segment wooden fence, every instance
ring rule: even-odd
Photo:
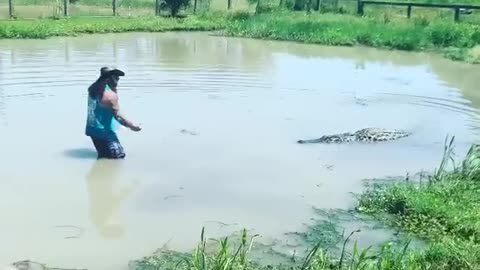
[[[480,6],[469,5],[457,4],[429,4],[425,3],[405,2],[393,2],[381,1],[361,0],[357,0],[357,13],[362,16],[364,12],[364,5],[375,5],[398,6],[407,6],[407,17],[409,18],[411,17],[412,7],[442,8],[451,9],[454,11],[454,21],[459,21],[460,17],[461,10],[479,10]]]
[[[365,5],[373,5],[396,6],[407,6],[407,17],[410,19],[412,11],[412,7],[442,8],[448,9],[452,9],[454,12],[454,21],[459,21],[460,17],[461,11],[470,10],[480,10],[480,6],[471,5],[455,4],[430,4],[426,3],[404,2],[373,1],[371,0],[357,0],[357,15],[364,15],[364,9]],[[63,16],[69,16],[69,0],[63,0]],[[9,17],[12,18],[14,17],[14,5],[13,0],[8,0],[9,9]],[[155,15],[158,16],[160,15],[160,0],[155,0]],[[112,10],[113,16],[117,16],[117,0],[112,0]],[[231,9],[232,4],[232,0],[227,0],[227,8]],[[320,0],[316,0],[316,10],[320,10]],[[194,1],[193,10],[195,14],[197,6],[197,0],[192,0]]]
[[[59,0],[63,2],[63,8],[61,11],[62,15],[66,17],[71,15],[70,14],[70,0]],[[8,9],[10,19],[15,18],[14,6],[15,6],[14,0],[8,0]],[[118,13],[118,9],[117,0],[112,0],[111,11],[112,9],[112,15],[117,17]],[[161,6],[160,4],[161,0],[152,0],[155,1],[155,8],[154,6],[156,16],[160,16],[161,12]],[[195,13],[197,9],[198,0],[193,0],[193,12]],[[232,7],[232,0],[226,0],[227,2],[227,8],[229,11]]]

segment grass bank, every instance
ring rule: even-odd
[[[480,173],[480,146],[476,145],[472,146],[464,161],[460,164],[452,164],[454,169],[448,172],[444,169],[451,160],[452,144],[445,148],[445,154],[437,173],[422,181],[404,181],[393,184],[379,184],[375,185],[361,196],[358,208],[361,212],[373,215],[389,224],[427,240],[432,243],[430,249],[437,254],[436,259],[437,269],[480,269]]]
[[[0,21],[0,38],[45,38],[55,36],[69,36],[88,33],[108,33],[135,31],[142,31],[155,32],[184,30],[189,31],[222,30],[223,34],[231,36],[313,43],[327,45],[338,45],[345,46],[364,45],[372,47],[413,51],[437,51],[452,59],[470,62],[480,62],[480,54],[474,48],[480,44],[480,24],[468,23],[454,23],[451,18],[432,18],[428,19],[421,17],[409,20],[395,16],[382,15],[360,17],[348,14],[314,13],[308,15],[303,12],[277,11],[277,12],[254,15],[247,13],[226,13],[222,12],[210,13],[180,19],[151,17],[89,18],[75,18],[55,20],[48,19],[29,21]]]
[[[0,39],[43,39],[58,36],[75,36],[81,34],[112,33],[131,32],[153,32],[176,31],[208,31],[226,28],[227,17],[222,14],[212,14],[200,16],[192,16],[182,19],[162,17],[80,17],[54,20],[54,19],[29,20],[7,21],[0,21]]]
[[[364,45],[372,47],[413,51],[440,51],[450,58],[473,62],[477,60],[475,55],[470,55],[471,49],[480,43],[480,25],[469,23],[455,23],[450,19],[434,18],[430,20],[419,18],[409,20],[392,16],[381,16],[361,17],[345,14],[313,14],[307,15],[300,13],[286,13],[262,14],[255,16],[239,16],[230,21],[225,31],[227,35],[267,39],[295,41],[328,45],[338,45],[345,46]]]
[[[133,263],[135,270],[182,269],[200,270],[213,269],[243,270],[248,269],[256,270],[281,269],[324,270],[328,269],[399,270],[433,269],[438,270],[457,269],[480,269],[480,146],[473,146],[462,164],[454,169],[447,171],[453,148],[451,143],[446,148],[444,157],[438,170],[422,182],[416,181],[405,181],[386,184],[376,184],[360,197],[357,210],[374,216],[393,226],[426,240],[428,246],[424,249],[410,249],[408,240],[403,246],[386,243],[376,249],[371,248],[361,249],[355,244],[352,251],[344,249],[350,236],[346,238],[340,256],[335,256],[322,248],[320,243],[312,247],[306,256],[298,262],[288,264],[268,265],[250,261],[249,256],[255,236],[249,238],[244,230],[239,240],[233,246],[230,239],[226,238],[220,241],[215,251],[209,251],[206,238],[203,230],[199,245],[191,254],[162,251]]]

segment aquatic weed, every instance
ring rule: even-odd
[[[385,222],[422,237],[431,241],[431,246],[419,257],[424,264],[435,265],[436,269],[478,269],[480,264],[480,183],[476,180],[479,171],[480,149],[477,145],[472,145],[461,167],[453,166],[452,170],[447,170],[450,163],[454,164],[453,153],[454,137],[446,140],[440,165],[428,182],[419,183],[410,181],[398,182],[391,184],[377,184],[363,194],[360,198],[357,211],[382,217]]]

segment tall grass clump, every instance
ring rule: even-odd
[[[243,230],[240,242],[236,248],[234,242],[230,242],[227,237],[219,241],[217,250],[209,252],[206,247],[207,241],[204,236],[203,228],[201,240],[196,249],[191,253],[184,253],[162,250],[153,255],[132,262],[131,266],[132,270],[213,270],[297,270],[408,270],[433,269],[437,270],[458,269],[478,269],[478,265],[469,265],[464,256],[468,255],[459,252],[454,244],[444,245],[433,244],[427,249],[419,252],[409,249],[410,241],[405,242],[402,246],[397,246],[389,242],[382,244],[379,248],[373,249],[372,246],[361,249],[355,242],[351,250],[347,251],[345,247],[350,238],[356,231],[352,232],[345,240],[340,256],[334,256],[327,250],[322,248],[320,244],[313,245],[301,260],[287,264],[267,264],[260,261],[250,259],[254,236],[247,240],[247,233]]]
[[[451,21],[437,19],[428,23],[382,16],[361,17],[345,14],[306,14],[302,12],[277,12],[268,14],[262,14],[241,20],[233,20],[227,25],[226,33],[235,36],[282,40],[287,40],[330,45],[361,45],[406,50],[420,50],[451,47],[464,48],[470,48],[480,43],[480,26],[466,23],[455,23]]]
[[[229,242],[228,236],[218,242],[218,249],[213,252],[207,252],[207,241],[204,235],[204,229],[202,229],[201,240],[197,247],[191,254],[168,251],[163,251],[152,256],[145,257],[133,263],[133,270],[159,270],[163,269],[206,270],[245,270],[249,269],[253,270],[282,269],[301,270],[348,269],[408,269],[406,268],[392,268],[410,264],[414,257],[407,254],[408,243],[400,249],[395,249],[389,244],[383,245],[379,251],[373,252],[368,248],[360,250],[355,242],[352,253],[346,252],[344,244],[344,249],[340,258],[336,258],[332,256],[318,244],[312,247],[303,259],[298,263],[287,265],[278,264],[274,265],[266,265],[256,261],[252,261],[249,256],[252,249],[254,236],[249,241],[245,230],[243,230],[238,247],[234,247],[234,243]],[[354,233],[353,231],[345,241],[345,244]]]
[[[451,269],[480,269],[480,148],[477,144],[472,146],[461,165],[456,166],[452,157],[453,149],[453,138],[445,145],[444,154],[439,167],[430,177],[419,181],[407,181],[391,184],[379,184],[375,185],[361,196],[358,208],[361,212],[375,215],[392,225],[428,240],[433,243],[425,257],[431,261],[434,259]],[[447,170],[448,165],[452,165],[452,170]]]

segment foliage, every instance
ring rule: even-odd
[[[80,34],[107,33],[115,33],[135,31],[154,32],[160,32],[176,30],[195,31],[193,30],[204,31],[209,31],[219,29],[225,27],[226,17],[221,14],[212,14],[197,16],[192,16],[184,19],[155,17],[127,18],[116,17],[114,18],[76,18],[56,20],[20,21],[4,21],[0,22],[0,38],[46,38],[56,36],[74,36]]]
[[[252,17],[247,20],[238,20],[229,23],[226,32],[231,35],[258,38],[281,40],[288,40],[329,45],[339,45],[350,46],[359,44],[368,46],[408,50],[419,50],[450,47],[463,48],[469,48],[480,43],[477,37],[480,33],[480,25],[456,23],[444,20],[431,21],[428,25],[417,24],[413,21],[401,20],[394,18],[385,19],[385,17],[359,17],[350,15],[330,14],[310,14],[287,12],[278,12],[271,14],[263,14]]]
[[[163,0],[162,3],[165,7],[169,9],[172,17],[176,17],[181,8],[185,8],[190,6],[190,0]]]
[[[453,139],[446,145],[440,168],[426,181],[416,182],[408,181],[390,184],[379,184],[375,185],[361,196],[358,207],[359,212],[371,214],[381,217],[388,223],[409,232],[434,242],[423,258],[431,262],[437,261],[438,267],[451,267],[451,269],[478,269],[480,265],[480,179],[478,174],[480,167],[480,149],[476,144],[472,147],[461,166],[455,168],[451,171],[446,170],[447,163],[452,160],[451,156]]]
[[[321,248],[321,244],[314,245],[302,260],[291,265],[280,264],[266,265],[249,259],[254,237],[247,241],[247,233],[243,231],[239,245],[235,248],[233,242],[227,237],[219,241],[217,252],[208,252],[206,248],[207,242],[204,236],[203,228],[201,240],[196,249],[190,254],[163,250],[151,256],[145,257],[132,263],[132,270],[160,270],[167,269],[190,270],[293,270],[397,270],[433,269],[437,270],[458,269],[473,269],[479,265],[474,256],[478,259],[479,252],[469,252],[468,248],[479,248],[473,245],[461,246],[454,242],[435,243],[424,251],[414,251],[409,248],[410,240],[399,246],[389,242],[382,244],[379,249],[373,250],[371,246],[363,249],[359,248],[355,241],[351,252],[347,251],[345,247],[350,238],[356,231],[352,232],[345,240],[340,257],[335,257],[327,250]]]

